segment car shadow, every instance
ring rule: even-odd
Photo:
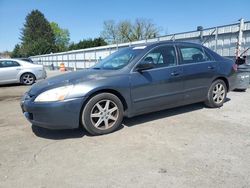
[[[247,89],[234,89],[233,92],[243,93],[247,91]]]
[[[153,121],[159,119],[166,118],[172,116],[179,115],[181,114],[206,108],[203,103],[194,103],[196,104],[192,104],[180,107],[154,112],[142,115],[131,118],[125,118],[123,121],[122,127],[121,125],[118,130],[114,132],[119,131],[125,127],[123,126],[131,127],[147,122]],[[65,130],[52,130],[32,125],[32,130],[35,135],[39,137],[47,139],[60,140],[64,139],[81,138],[85,136],[88,136],[93,137],[86,130],[82,128]],[[225,103],[231,100],[230,98],[226,98],[226,99]]]
[[[2,84],[1,83],[0,88],[3,87],[12,87],[21,86],[25,86],[23,84],[19,83],[15,83],[11,84]]]
[[[231,101],[231,99],[227,97],[228,98],[226,98],[224,103],[226,103],[230,101]]]
[[[85,136],[91,137],[95,137],[89,133],[83,128],[72,129],[58,130],[53,130],[40,127],[33,125],[32,126],[32,130],[35,135],[42,138],[56,140],[70,139],[77,138],[81,138]],[[116,130],[114,132],[118,131],[124,128],[124,126],[122,125]]]
[[[174,108],[169,109],[156,112],[154,112],[137,116],[132,118],[125,118],[123,122],[123,126],[131,127],[140,124],[147,122],[152,121],[159,119],[166,118],[172,116],[178,115],[198,110],[205,108],[208,108],[202,103],[194,103],[196,104],[192,104]],[[230,98],[226,98],[225,103],[230,101],[231,100]]]
[[[88,134],[84,129],[80,128],[76,129],[62,130],[52,130],[40,127],[33,125],[32,126],[32,130],[35,135],[42,138],[49,139],[57,140],[68,139],[77,138],[81,138],[86,135],[88,135]]]
[[[132,118],[125,118],[123,124],[125,126],[130,127],[147,122],[156,120],[169,117],[172,116],[178,115],[189,112],[199,110],[205,107],[203,103],[195,103],[197,104],[193,104],[180,107],[173,108],[156,112],[154,112],[137,116]]]

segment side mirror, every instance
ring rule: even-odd
[[[141,63],[137,65],[136,70],[136,71],[141,72],[145,70],[147,70],[151,69],[155,67],[153,63],[147,62],[141,62]]]

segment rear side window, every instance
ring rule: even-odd
[[[0,68],[13,67],[20,66],[20,64],[14,61],[0,61]]]
[[[211,60],[204,52],[203,50],[197,47],[180,46],[179,48],[181,59],[180,64],[187,64],[201,62],[207,61]]]

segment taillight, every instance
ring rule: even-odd
[[[234,71],[237,71],[238,67],[238,65],[234,63],[232,67]]]

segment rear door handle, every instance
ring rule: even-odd
[[[21,68],[17,68],[16,70],[21,70]]]
[[[181,73],[175,71],[171,73],[171,76],[177,76]]]
[[[215,69],[215,66],[210,65],[209,67],[208,65],[208,69],[213,70],[211,69]]]

